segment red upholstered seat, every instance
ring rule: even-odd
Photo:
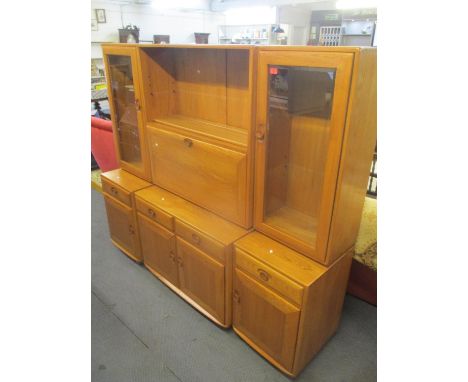
[[[91,116],[91,151],[100,169],[104,172],[115,169],[119,167],[114,145],[114,141],[112,129],[112,122],[107,120]]]

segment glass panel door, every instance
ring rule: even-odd
[[[256,201],[255,221],[258,229],[311,257],[322,256],[326,246],[333,202],[344,128],[352,62],[352,55],[310,52],[268,52],[260,52],[259,63],[259,76],[256,154],[257,158]]]
[[[139,168],[142,168],[142,158],[140,146],[140,141],[138,125],[138,104],[135,90],[133,74],[132,57],[124,55],[108,55],[110,81],[111,89],[110,89],[113,105],[113,121],[116,127],[119,152],[121,160]]]
[[[265,223],[307,242],[314,242],[321,199],[320,195],[322,190],[326,157],[329,140],[329,126],[334,88],[335,70],[331,68],[316,68],[270,65],[268,77],[268,116],[267,123],[268,129],[266,178],[264,208]]]

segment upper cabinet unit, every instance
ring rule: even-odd
[[[152,182],[248,229],[252,224],[252,202],[253,148],[250,144],[253,120],[252,107],[254,83],[253,72],[253,47],[194,47],[173,45],[153,47],[144,46],[140,48],[143,100],[143,108],[147,123],[148,145],[151,160]]]
[[[254,224],[256,229],[323,264],[330,264],[353,245],[357,234],[376,135],[376,49],[342,48],[309,48],[285,49],[272,47],[259,49],[257,79],[256,150],[256,168]]]
[[[104,60],[106,68],[109,103],[111,111],[115,144],[121,168],[139,177],[151,181],[150,166],[145,141],[144,122],[141,107],[141,99],[139,73],[138,52],[137,48],[129,46],[103,46]]]

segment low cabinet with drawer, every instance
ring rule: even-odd
[[[232,284],[232,258],[233,242],[249,232],[159,187],[153,186],[137,192],[135,197],[141,240],[143,262],[146,268],[173,291],[214,322],[223,327],[230,327],[232,319],[232,304],[231,300]]]
[[[129,257],[138,262],[142,261],[140,248],[139,231],[136,218],[134,192],[151,185],[149,183],[121,169],[117,169],[101,174],[102,187],[107,213],[109,230],[112,242]]]
[[[289,376],[297,376],[306,365],[334,333],[338,327],[352,258],[351,252],[347,252],[328,268],[308,259],[289,248],[257,232],[245,236],[235,243],[233,291],[232,295],[233,305],[233,329],[244,340],[271,363]]]

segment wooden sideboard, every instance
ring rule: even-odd
[[[236,333],[270,362],[289,376],[297,376],[338,327],[351,261],[351,252],[357,236],[376,136],[376,48],[266,46],[107,44],[103,46],[116,147],[121,167],[120,174],[141,178],[137,188],[120,183],[111,175],[103,174],[104,190],[112,241],[132,258],[143,261],[145,267],[173,291],[218,325],[227,328],[232,324]],[[112,187],[120,191],[113,195]]]

